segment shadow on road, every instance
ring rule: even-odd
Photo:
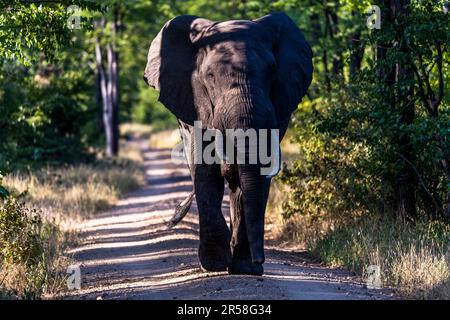
[[[175,299],[363,299],[386,298],[378,292],[371,292],[353,280],[345,271],[325,268],[312,264],[303,255],[295,254],[272,248],[267,251],[266,273],[263,277],[247,276],[230,276],[225,273],[204,273],[200,270],[197,256],[198,236],[198,223],[195,200],[188,215],[174,229],[168,230],[165,225],[172,215],[175,207],[192,189],[191,180],[187,169],[170,161],[170,150],[145,149],[144,155],[147,184],[144,188],[130,194],[119,202],[115,207],[85,222],[80,228],[81,245],[69,251],[81,266],[82,280],[81,290],[71,292],[66,298],[81,299]],[[229,209],[228,197],[224,198],[223,212],[227,217]]]

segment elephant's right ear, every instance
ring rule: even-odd
[[[189,15],[181,15],[167,22],[152,42],[148,54],[148,60],[145,72],[145,76],[149,85],[160,91],[159,101],[167,107],[177,118],[186,123],[192,125],[198,116],[194,105],[194,101],[192,85],[192,74],[195,69],[196,57],[196,50],[192,41],[203,29],[214,22]]]

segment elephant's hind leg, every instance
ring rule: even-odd
[[[231,274],[239,274],[262,275],[264,270],[262,265],[253,263],[251,256],[250,248],[247,235],[243,204],[242,201],[242,192],[239,187],[230,192],[231,223],[231,240],[232,262],[227,271]]]
[[[195,165],[194,170],[194,186],[199,215],[200,233],[199,257],[202,268],[208,271],[226,271],[231,262],[230,239],[230,233],[223,215],[221,209],[224,191],[224,180],[220,173],[220,167],[217,165]]]

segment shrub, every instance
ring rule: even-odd
[[[30,209],[13,197],[9,197],[0,203],[0,290],[7,294],[17,296],[21,298],[32,299],[40,298],[42,294],[59,289],[63,279],[55,269],[57,263],[57,253],[61,244],[61,233],[55,224],[44,221],[38,211]]]

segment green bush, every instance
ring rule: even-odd
[[[449,95],[443,94],[442,100],[436,101],[436,111],[430,112],[428,104],[421,97],[425,80],[416,69],[426,69],[429,91],[438,92],[438,73],[436,61],[442,48],[442,61],[448,60],[448,15],[442,14],[435,1],[412,1],[408,9],[410,14],[398,14],[400,29],[394,29],[394,23],[387,20],[384,27],[362,37],[358,43],[365,51],[360,70],[347,79],[346,74],[350,65],[345,64],[341,73],[330,73],[321,68],[327,67],[316,53],[314,81],[310,91],[310,98],[301,105],[294,118],[294,138],[299,147],[299,158],[280,178],[292,189],[292,196],[285,208],[286,215],[305,214],[349,218],[375,212],[381,215],[400,215],[409,220],[422,217],[449,219],[449,178],[448,165],[450,150],[449,128],[450,108]],[[351,56],[355,50],[348,50],[348,38],[344,38],[333,44]],[[409,76],[390,79],[398,66],[410,71]],[[387,43],[385,56],[374,59],[378,50],[373,50],[381,43]],[[313,49],[318,54],[327,49],[313,42]],[[441,90],[449,91],[449,82],[441,80]],[[442,65],[442,77],[449,72],[449,63]],[[340,8],[336,8],[339,19],[347,19]],[[407,48],[400,49],[400,42],[408,43]]]
[[[95,87],[91,70],[78,66],[83,63],[83,55],[76,50],[72,50],[61,55],[59,64],[54,64],[43,61],[30,68],[24,68],[15,61],[0,59],[0,170],[14,169],[18,167],[46,163],[62,163],[89,159],[89,146],[95,146],[102,137],[102,133],[98,131],[100,121],[101,109],[96,107],[95,98]]]

